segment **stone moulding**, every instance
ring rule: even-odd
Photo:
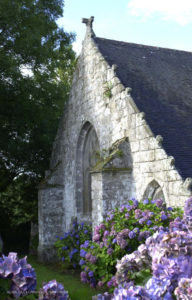
[[[114,168],[116,167],[113,168],[101,169],[90,171],[91,174],[98,173],[99,173],[106,172],[104,173],[111,172],[116,173],[118,172],[131,173],[133,169],[131,168]]]
[[[126,172],[132,172],[132,167],[127,166],[123,161],[123,159],[124,153],[122,148],[124,144],[128,142],[128,138],[126,137],[123,138],[118,140],[114,143],[112,145],[109,149],[105,150],[108,154],[107,156],[101,157],[100,158],[95,165],[96,166],[93,166],[90,172],[90,173],[105,172],[117,172],[121,171]],[[119,160],[120,162],[120,166],[119,163],[115,163],[115,159]]]
[[[192,189],[192,178],[188,177],[189,178],[186,178],[183,184],[184,188],[185,188],[191,191]]]
[[[54,184],[44,183],[46,184],[42,184],[38,186],[38,188],[39,190],[53,188],[59,188],[63,189],[64,187],[64,185],[58,184]]]
[[[132,172],[132,168],[118,168],[112,167],[114,168],[109,168],[103,169],[105,168],[101,169],[103,168],[99,169],[97,169],[90,171],[91,174],[95,173],[106,172],[115,172],[113,173],[120,172],[130,173]]]
[[[58,168],[61,163],[61,161],[58,161],[54,167],[50,170],[45,171],[45,178],[41,181],[37,187],[39,189],[41,189],[47,187],[63,187],[63,185],[57,184],[51,184],[47,182],[52,178],[52,177],[55,172]]]

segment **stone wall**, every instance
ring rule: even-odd
[[[63,232],[62,233],[62,228],[66,226],[64,222],[65,218],[65,209],[63,205],[63,188],[59,186],[47,186],[43,185],[45,186],[39,188],[39,203],[38,207],[39,219],[39,237],[38,256],[41,261],[48,261],[55,260],[55,252],[52,246],[56,240],[56,236],[60,236]]]
[[[121,204],[126,204],[127,200],[131,198],[133,194],[133,189],[134,185],[132,183],[132,176],[131,172],[123,171],[111,171],[107,172],[103,171],[105,172],[92,173],[92,209],[93,207],[92,215],[92,219],[93,229],[97,225],[103,220],[103,216],[106,216],[107,212],[115,208],[116,207],[120,207]]]
[[[70,226],[71,218],[75,216],[82,219],[87,219],[77,208],[78,198],[77,188],[79,188],[77,184],[77,147],[80,133],[85,123],[88,122],[93,126],[97,136],[100,150],[109,148],[113,143],[122,138],[127,137],[129,139],[132,161],[132,169],[131,180],[124,178],[126,174],[116,175],[115,180],[112,180],[113,174],[108,174],[100,173],[92,175],[93,180],[92,185],[92,192],[93,218],[96,225],[102,218],[102,213],[119,201],[118,197],[124,201],[130,197],[135,197],[140,200],[144,197],[145,193],[151,182],[156,181],[162,189],[165,200],[168,205],[183,206],[185,200],[191,193],[189,189],[190,179],[183,182],[181,177],[175,168],[173,157],[168,157],[161,145],[162,139],[160,136],[154,136],[146,122],[144,113],[139,111],[134,102],[131,96],[131,88],[125,88],[116,76],[115,70],[116,66],[109,66],[99,51],[92,37],[93,33],[90,28],[87,28],[87,33],[83,45],[82,53],[78,59],[77,67],[74,76],[70,97],[61,120],[56,138],[54,143],[50,167],[52,174],[45,183],[55,185],[54,188],[44,188],[40,189],[39,200],[40,254],[46,256],[46,249],[51,246],[57,233],[62,234]],[[108,200],[107,205],[104,199],[110,198],[112,193],[114,196],[111,203]],[[111,97],[106,96],[106,89],[110,89]],[[110,192],[109,187],[115,183]],[[62,187],[56,185],[63,185],[63,189]]]

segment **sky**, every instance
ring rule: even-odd
[[[76,40],[73,44],[73,49],[79,54],[81,49],[82,41],[85,35],[86,28],[85,24],[82,24],[82,18],[95,17],[93,25],[93,29],[97,37],[101,37],[116,40],[146,45],[190,51],[192,51],[192,0],[65,0],[64,17],[59,20],[59,25],[64,27],[64,30],[68,32],[74,32],[76,35]]]

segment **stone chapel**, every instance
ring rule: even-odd
[[[44,260],[50,260],[54,257],[52,249],[57,235],[61,235],[69,228],[72,219],[76,217],[80,221],[92,221],[93,227],[100,222],[107,211],[124,203],[132,197],[141,200],[148,197],[164,199],[168,206],[183,206],[185,200],[191,195],[192,178],[192,53],[188,52],[141,45],[100,38],[96,36],[92,28],[94,18],[82,19],[86,26],[86,33],[82,48],[75,71],[69,99],[65,106],[53,147],[50,168],[46,173],[45,179],[39,187],[39,259]]]

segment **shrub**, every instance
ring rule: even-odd
[[[122,284],[114,290],[114,294],[110,295],[106,293],[97,297],[98,300],[113,299],[113,300],[128,299],[131,295],[132,299],[137,299],[162,300],[160,299],[171,300],[175,299],[179,300],[184,299],[188,300],[192,299],[192,219],[192,197],[185,202],[184,219],[177,218],[172,222],[167,230],[161,230],[146,240],[145,244],[139,246],[138,250],[125,256],[118,262],[116,278],[117,282]],[[133,272],[146,268],[146,265],[151,266],[152,276],[147,282],[144,287],[140,286],[135,286],[133,282],[129,281]]]
[[[87,240],[91,240],[92,236],[92,228],[90,224],[82,222],[83,223],[78,223],[77,220],[74,220],[72,227],[69,231],[65,233],[63,237],[57,237],[57,241],[55,242],[55,246],[57,249],[57,254],[62,266],[64,267],[65,266],[65,262],[67,262],[75,269],[78,265],[79,267],[80,253],[80,245],[84,243]]]
[[[36,289],[36,275],[34,270],[31,266],[31,265],[27,263],[26,257],[25,257],[21,259],[18,258],[17,253],[11,252],[8,256],[4,256],[4,254],[0,260],[0,278],[2,295],[4,294],[5,299],[7,299],[7,290],[13,297],[18,298],[24,296],[32,292]],[[2,298],[0,299],[3,299],[3,295]]]
[[[46,285],[45,283],[43,287],[39,292],[39,299],[37,300],[70,300],[68,292],[66,291],[65,290],[62,284],[59,283],[55,280],[51,280],[53,281],[49,281]]]
[[[82,268],[81,277],[81,282],[89,283],[91,287],[100,287],[106,284],[108,288],[113,289],[117,284],[116,278],[114,277],[116,270],[115,266],[118,259],[122,258],[127,253],[131,253],[151,235],[160,228],[168,226],[170,221],[171,221],[178,216],[182,216],[182,212],[181,209],[177,208],[166,207],[162,200],[152,200],[146,199],[142,202],[132,199],[125,205],[109,212],[103,223],[96,227],[94,232],[93,241],[87,242],[81,245],[80,255],[81,257],[80,264]]]
[[[18,259],[17,253],[11,252],[7,257],[3,255],[0,259],[0,292],[1,300],[6,300],[15,298],[30,299],[37,299],[35,295],[38,292],[35,292],[36,288],[36,275],[34,270],[31,265],[27,263],[26,257],[22,258],[23,259]],[[39,292],[39,296],[38,300],[70,300],[68,293],[61,284],[56,281],[57,280],[53,280],[45,284],[44,284],[42,288]]]

